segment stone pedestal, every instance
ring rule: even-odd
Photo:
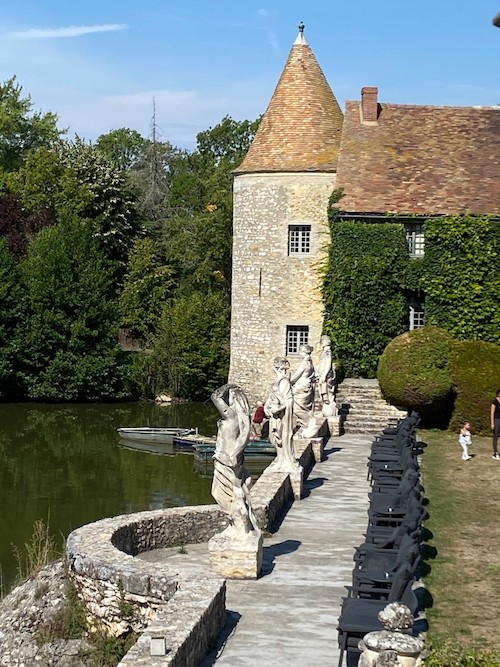
[[[422,663],[422,655],[424,644],[422,640],[416,637],[398,632],[384,631],[368,633],[359,643],[359,648],[362,652],[359,662],[359,667],[376,667],[383,665],[398,667],[419,667]]]
[[[314,437],[316,438],[311,438],[311,442],[315,463],[320,463],[324,458],[324,439],[321,437]]]
[[[302,466],[298,466],[297,469],[289,473],[290,480],[295,500],[300,500],[303,495],[303,476],[304,470]]]
[[[358,667],[418,667],[423,664],[422,655],[425,643],[419,638],[405,632],[412,628],[414,619],[409,608],[399,602],[390,603],[378,614],[378,618],[384,627],[384,631],[377,631],[369,633],[359,642],[358,647],[361,652]]]
[[[340,434],[340,418],[337,414],[337,416],[331,416],[327,417],[327,421],[329,429],[331,436],[339,436]]]
[[[263,538],[259,529],[245,535],[234,534],[226,531],[214,536],[209,540],[208,545],[211,569],[218,574],[228,579],[257,579],[262,566],[263,544]]]

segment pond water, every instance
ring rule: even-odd
[[[213,503],[210,476],[200,476],[194,469],[192,454],[183,453],[160,455],[122,447],[116,429],[125,426],[172,426],[195,427],[204,435],[213,435],[216,431],[217,413],[211,404],[197,404],[189,403],[163,407],[150,403],[80,405],[0,404],[0,593],[8,591],[16,578],[16,565],[12,545],[22,548],[32,535],[34,522],[42,518],[60,546],[72,529],[105,517],[132,512],[178,506]]]

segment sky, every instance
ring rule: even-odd
[[[197,133],[212,127],[228,115],[236,120],[253,119],[264,113],[298,32],[298,23],[303,20],[307,39],[342,109],[347,99],[359,99],[362,86],[378,86],[380,102],[446,105],[500,105],[500,29],[492,26],[492,18],[500,11],[500,0],[352,0],[348,3],[331,0],[88,0],[3,0],[0,12],[0,82],[15,75],[25,95],[30,95],[36,111],[54,111],[59,117],[59,126],[67,128],[70,139],[76,134],[92,142],[105,132],[124,127],[149,135],[154,100],[160,139],[190,150],[195,147]]]

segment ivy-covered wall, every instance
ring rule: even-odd
[[[323,287],[325,311],[324,332],[331,336],[333,355],[340,361],[343,371],[348,376],[375,377],[379,357],[390,340],[408,329],[408,310],[404,291],[405,273],[409,262],[408,249],[403,225],[392,223],[373,224],[353,221],[343,221],[339,215],[330,220],[331,242]]]
[[[425,256],[418,258],[410,258],[403,224],[399,223],[397,216],[387,217],[388,222],[353,220],[346,220],[336,204],[343,194],[338,190],[332,195],[329,214],[331,238],[323,285],[325,313],[324,332],[331,336],[333,352],[345,373],[350,376],[375,377],[379,358],[388,342],[408,329],[408,304],[412,296],[424,302],[426,324],[442,327],[458,340],[477,340],[497,343],[500,339],[500,224],[487,216],[443,216],[424,222]]]
[[[443,327],[459,340],[470,339],[498,343],[500,336],[500,225],[494,223],[487,217],[451,216],[428,220],[425,225],[425,251],[422,284],[425,294],[425,305],[426,323]]]

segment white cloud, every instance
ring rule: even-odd
[[[23,31],[15,32],[10,33],[8,36],[20,39],[47,39],[73,37],[77,37],[88,34],[123,30],[129,27],[125,24],[95,24],[97,25],[65,26],[49,29],[40,29],[34,28]]]

